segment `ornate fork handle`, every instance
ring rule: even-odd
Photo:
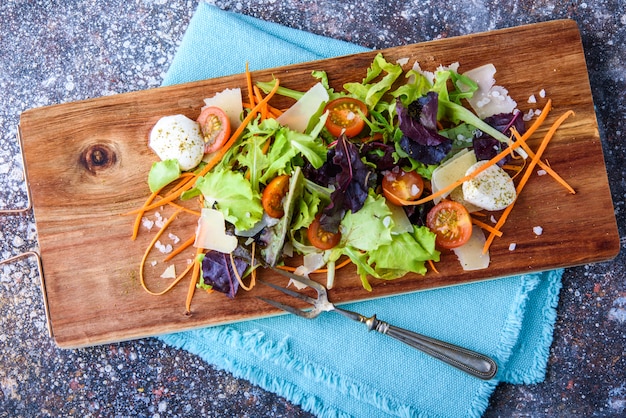
[[[334,307],[337,312],[352,319],[365,324],[370,331],[374,330],[382,334],[387,335],[436,358],[471,375],[481,379],[488,380],[494,377],[497,372],[497,364],[490,358],[484,355],[468,349],[401,328],[391,325],[386,322],[378,320],[375,315],[368,318],[360,314],[336,307]]]

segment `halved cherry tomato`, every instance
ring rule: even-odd
[[[427,227],[436,234],[436,244],[440,247],[446,249],[450,249],[458,247],[464,244],[469,240],[472,233],[472,227],[470,215],[466,208],[461,204],[455,201],[447,200],[443,200],[432,208],[427,215],[426,222]]]
[[[290,177],[287,175],[280,175],[271,180],[270,182],[263,191],[262,196],[262,206],[264,210],[270,217],[277,218],[281,218],[284,214],[283,200],[289,189],[289,181]]]
[[[382,185],[383,194],[391,203],[401,207],[403,204],[402,200],[407,201],[417,200],[422,195],[424,188],[424,182],[421,175],[414,171],[407,172],[397,167],[392,170],[385,172],[383,176]]]
[[[326,250],[330,249],[334,247],[340,242],[341,238],[341,232],[338,231],[337,233],[330,232],[323,229],[320,224],[320,219],[321,215],[317,215],[314,221],[310,225],[307,230],[307,236],[312,245],[319,249]]]
[[[325,106],[325,111],[329,111],[329,115],[326,121],[325,125],[328,130],[334,137],[339,137],[343,131],[348,138],[356,136],[363,130],[365,123],[359,111],[366,117],[368,113],[367,106],[360,100],[348,97],[343,97],[331,101]]]
[[[209,153],[214,152],[221,148],[230,136],[231,128],[229,119],[223,110],[218,107],[212,106],[203,109],[197,120],[200,125],[200,127],[205,143],[205,153]]]

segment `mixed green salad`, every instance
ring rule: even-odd
[[[382,54],[377,54],[361,80],[344,84],[341,90],[332,89],[323,70],[311,72],[313,87],[305,92],[284,88],[277,79],[257,82],[244,98],[240,89],[228,89],[207,100],[197,121],[178,114],[164,117],[151,131],[150,146],[161,159],[153,164],[147,181],[155,194],[176,186],[181,201],[199,199],[202,208],[194,241],[202,268],[197,284],[235,297],[243,278],[252,273],[251,258],[270,266],[289,265],[304,276],[323,267],[328,271],[327,286],[333,287],[335,269],[346,260],[354,264],[365,289],[371,290],[370,279],[391,280],[413,273],[425,275],[430,264],[438,262],[442,251],[460,251],[478,239],[480,249],[468,257],[483,258],[481,269],[489,264],[481,228],[477,228],[470,214],[479,211],[499,211],[516,200],[514,181],[505,168],[514,154],[505,152],[513,132],[524,133],[523,115],[504,89],[494,85],[492,65],[460,74],[458,63],[429,73],[415,65],[406,72],[400,62],[388,62]],[[294,104],[284,112],[272,107],[270,98],[279,95],[291,98]],[[191,182],[183,173],[196,173]],[[471,171],[482,171],[472,178]]]

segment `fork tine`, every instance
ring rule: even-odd
[[[272,283],[261,280],[257,280],[266,285],[282,292],[293,297],[303,300],[312,305],[315,305],[316,299],[308,296],[308,295],[294,291],[290,289],[279,286]]]
[[[258,296],[257,298],[275,307],[290,313],[309,319],[311,319],[319,315],[319,311],[314,310],[308,311],[301,310],[274,300]]]
[[[289,278],[295,281],[312,288],[316,290],[318,294],[322,294],[326,293],[326,288],[320,284],[306,277],[284,270],[276,268],[272,268],[272,271]]]

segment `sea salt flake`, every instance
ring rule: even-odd
[[[526,121],[530,121],[534,115],[534,112],[531,108],[528,112],[523,115],[523,120]]]
[[[543,231],[543,228],[540,226],[537,226],[533,227],[533,233],[538,236],[542,235]]]
[[[180,238],[174,234],[173,233],[169,233],[168,236],[172,241],[175,245],[176,244],[180,241]]]
[[[532,104],[537,103],[537,101],[535,96],[534,94],[532,95],[528,98],[528,103]]]
[[[160,252],[166,254],[172,252],[173,247],[172,246],[171,244],[162,244],[158,239],[157,241],[154,245]]]
[[[145,217],[142,217],[142,226],[146,228],[147,230],[151,230],[154,225],[154,221],[152,221],[149,219]]]
[[[160,218],[156,220],[155,223],[156,226],[161,229],[165,224],[166,221],[167,223],[167,218]]]
[[[541,170],[537,170],[537,175],[539,176],[543,176],[547,174],[546,170],[540,169]]]
[[[514,251],[516,248],[516,243],[510,243],[508,248],[510,252],[511,251]]]

